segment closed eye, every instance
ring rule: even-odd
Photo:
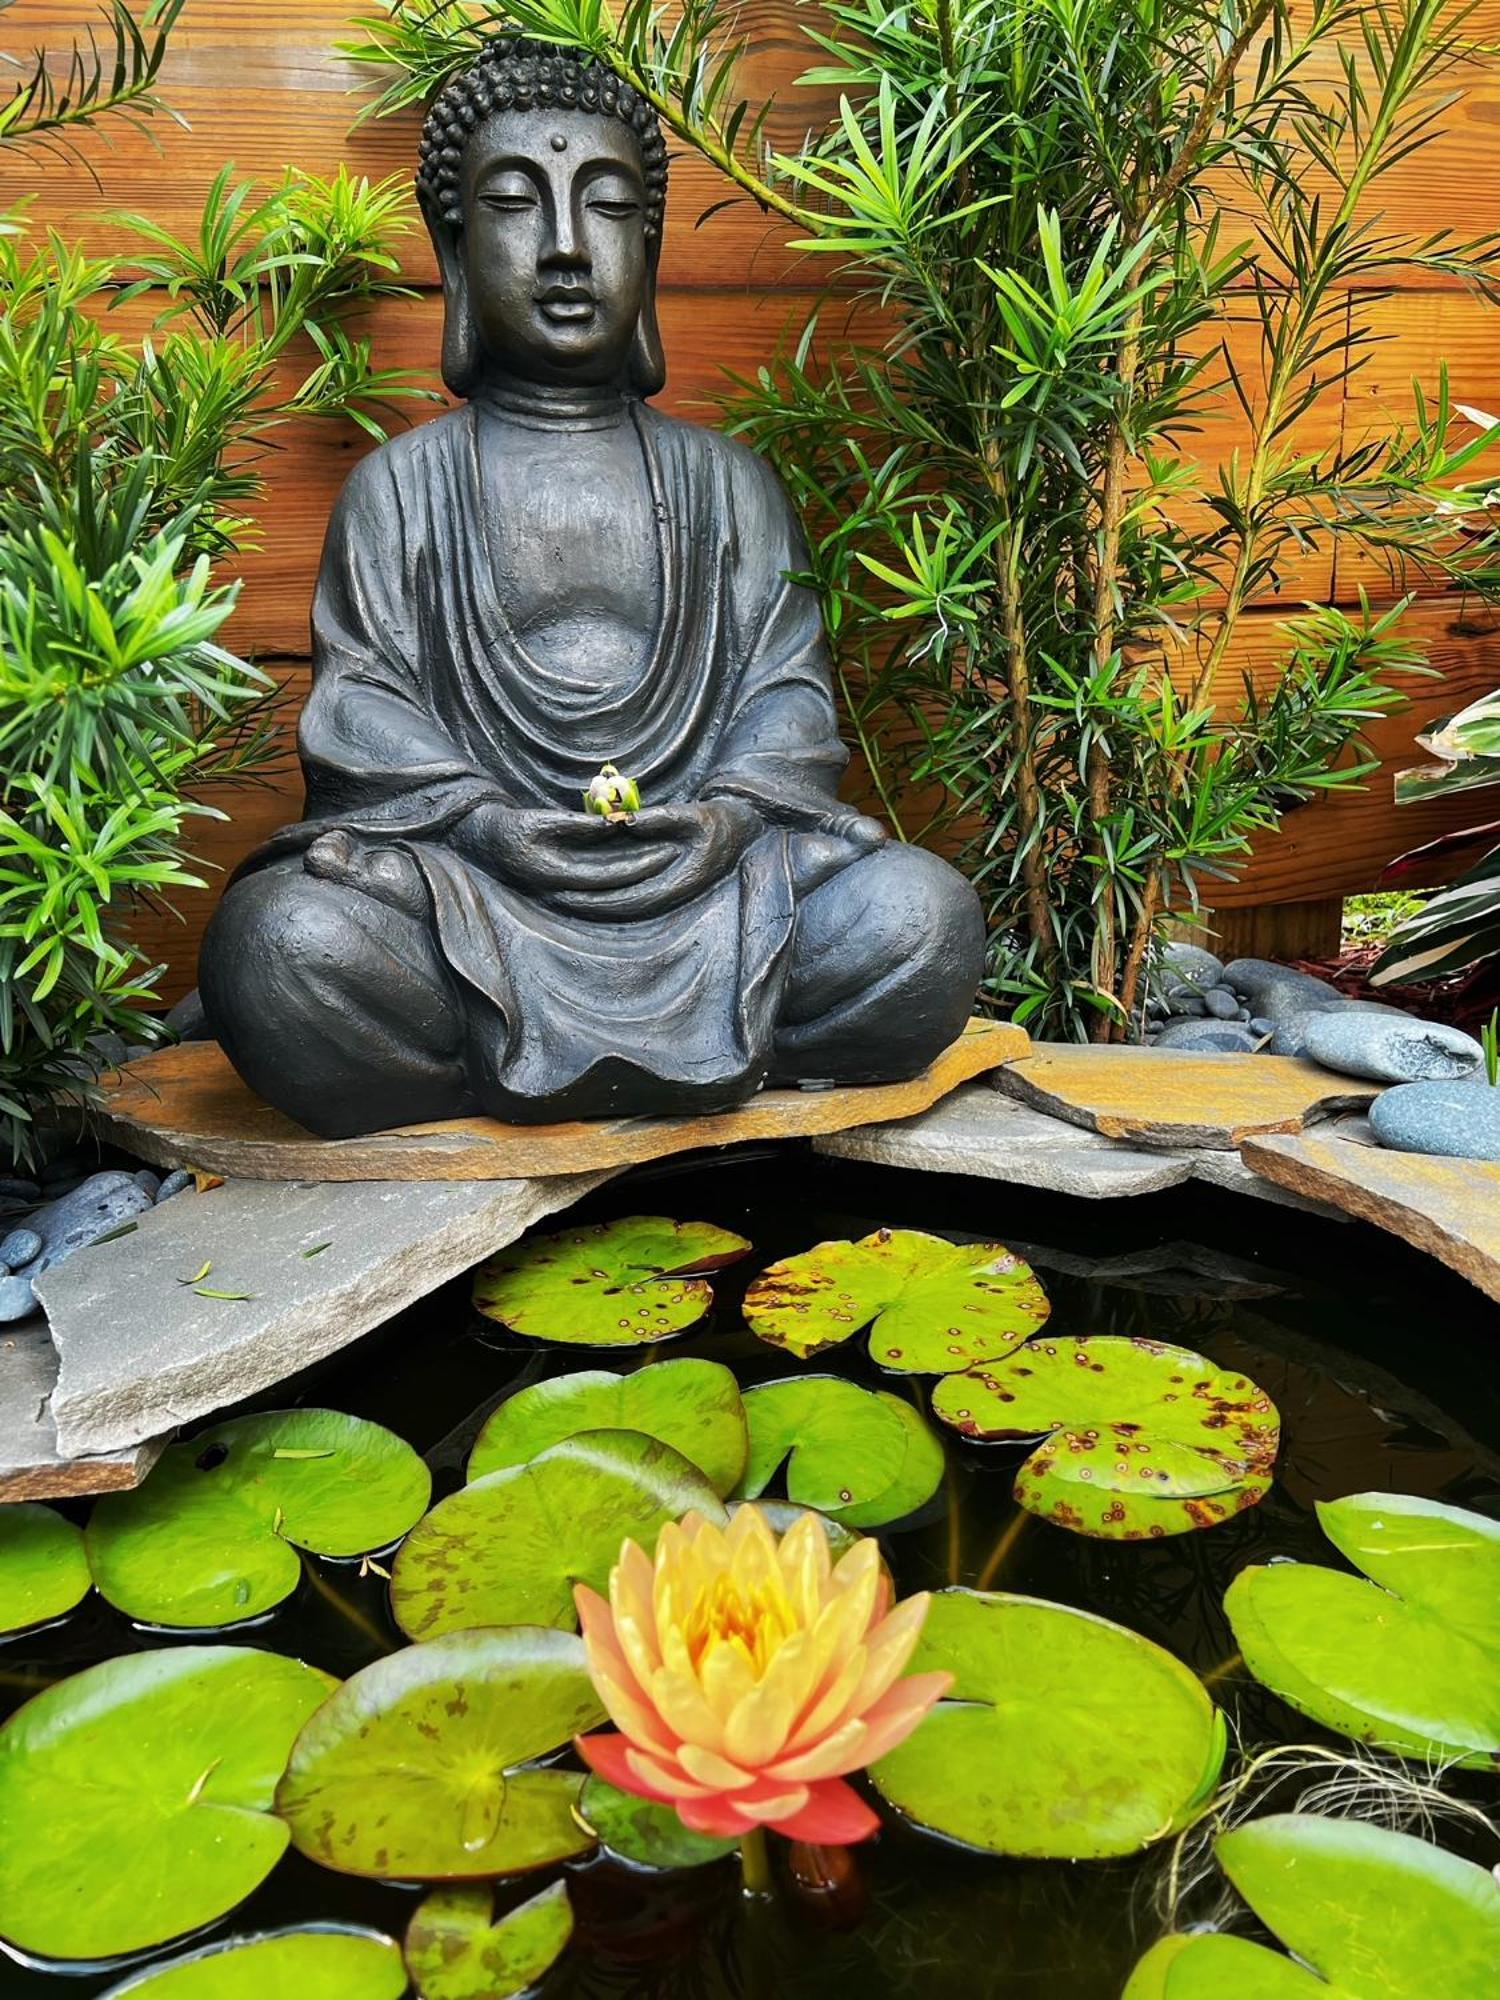
[[[591,211],[616,219],[625,219],[640,212],[641,204],[635,200],[626,198],[594,197],[589,200],[587,204]]]

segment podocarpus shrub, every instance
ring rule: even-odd
[[[1497,242],[1402,234],[1380,216],[1381,179],[1438,131],[1444,91],[1468,53],[1465,0],[909,0],[831,0],[803,24],[822,57],[805,79],[841,92],[841,115],[793,157],[775,156],[735,87],[740,17],[717,0],[687,0],[667,16],[639,0],[400,0],[361,23],[361,58],[395,73],[377,109],[420,99],[504,25],[608,61],[650,98],[674,133],[785,224],[793,245],[833,261],[842,293],[730,407],[730,422],[776,462],[804,510],[850,720],[885,808],[904,833],[956,842],[991,914],[991,988],[1047,1033],[1129,1034],[1165,913],[1194,907],[1203,878],[1230,875],[1290,804],[1369,776],[1362,726],[1402,702],[1401,682],[1424,664],[1396,609],[1310,607],[1285,619],[1274,674],[1249,679],[1238,666],[1245,611],[1338,545],[1374,552],[1407,584],[1483,565],[1481,540],[1451,533],[1485,437],[1453,416],[1445,379],[1429,385],[1404,429],[1310,445],[1305,420],[1366,358],[1380,286],[1399,268],[1439,272],[1494,290]],[[1243,413],[1246,441],[1225,466],[1197,464],[1194,431],[1210,401],[1227,394]],[[905,801],[937,791],[936,814],[916,825]]]
[[[347,326],[348,313],[393,287],[404,191],[339,174],[332,182],[294,173],[263,200],[225,168],[209,194],[196,240],[180,242],[147,218],[130,219],[140,254],[95,261],[56,237],[29,242],[22,214],[0,219],[0,1161],[24,1162],[36,1147],[37,1121],[85,1098],[112,1036],[139,1043],[156,1035],[159,974],[131,937],[140,906],[201,882],[188,858],[203,785],[256,774],[273,752],[267,676],[216,643],[237,588],[216,576],[250,528],[260,442],[292,416],[350,414],[380,435],[374,410],[412,385],[373,366],[368,342]],[[0,141],[12,147],[73,141],[100,116],[156,109],[155,81],[181,0],[135,15],[117,0],[108,13],[117,62],[78,55],[66,90],[40,60],[0,111]],[[147,294],[161,310],[146,334],[127,335],[124,306],[140,326]]]

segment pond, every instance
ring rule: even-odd
[[[433,1468],[435,1497],[456,1490],[480,1423],[516,1387],[580,1367],[635,1368],[657,1355],[701,1355],[729,1364],[743,1387],[795,1373],[801,1365],[752,1336],[738,1309],[747,1282],[775,1258],[887,1225],[973,1241],[1000,1238],[1033,1266],[1052,1304],[1048,1335],[1119,1334],[1175,1342],[1257,1382],[1281,1410],[1282,1437],[1274,1484],[1264,1501],[1205,1531],[1131,1542],[1090,1540],[1019,1510],[1011,1491],[1024,1448],[972,1443],[943,1430],[948,1469],[934,1501],[882,1539],[900,1594],[952,1584],[1023,1593],[1102,1615],[1167,1648],[1207,1681],[1240,1746],[1338,1742],[1281,1704],[1242,1671],[1222,1607],[1225,1588],[1246,1565],[1281,1558],[1339,1564],[1313,1515],[1314,1503],[1361,1491],[1399,1491],[1500,1514],[1500,1406],[1491,1365],[1500,1312],[1439,1267],[1362,1229],[1204,1190],[1094,1207],[975,1181],[834,1164],[798,1151],[770,1151],[640,1173],[597,1192],[577,1214],[592,1221],[652,1212],[714,1223],[750,1238],[754,1253],[716,1278],[713,1313],[664,1349],[598,1353],[519,1340],[472,1310],[467,1282],[446,1288],[334,1362],[262,1400],[262,1409],[312,1404],[378,1420],[415,1446]],[[813,1856],[767,1916],[743,1917],[734,1859],[675,1875],[646,1876],[595,1856],[569,1868],[578,1931],[543,1991],[580,1996],[818,1996],[843,1981],[864,2000],[1117,2000],[1136,1959],[1162,1928],[1154,1908],[1171,1843],[1128,1859],[1076,1864],[983,1857],[895,1823],[835,1865]],[[229,1639],[301,1658],[341,1678],[406,1643],[389,1616],[384,1580],[360,1565],[309,1558],[294,1596]],[[309,1921],[367,1925],[400,1937],[419,1891],[324,1871],[294,1852],[209,1937],[237,1936]],[[0,1688],[7,1708],[96,1661],[142,1649],[223,1639],[140,1629],[92,1595],[69,1618],[0,1646]],[[120,1964],[85,1970],[0,1962],[0,1991],[10,2000],[103,1993],[121,1976]],[[819,1355],[816,1370],[927,1397],[931,1378],[881,1375],[857,1341]],[[1064,1712],[1080,1693],[1065,1652],[1049,1663],[1045,1699]]]

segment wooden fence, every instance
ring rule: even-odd
[[[190,0],[165,70],[161,89],[186,126],[158,119],[144,137],[118,125],[88,147],[94,174],[37,156],[0,169],[0,209],[30,196],[33,227],[54,226],[95,252],[124,248],[128,239],[109,218],[120,209],[143,212],[178,232],[193,232],[210,182],[224,164],[267,183],[288,163],[325,175],[343,163],[376,179],[413,170],[418,115],[350,129],[368,91],[362,72],[333,52],[357,6],[345,0]],[[1443,677],[1422,685],[1409,710],[1376,726],[1372,739],[1389,766],[1362,792],[1296,809],[1238,882],[1218,890],[1218,926],[1235,949],[1319,949],[1335,934],[1339,899],[1370,885],[1390,857],[1465,820],[1463,802],[1394,808],[1390,774],[1416,760],[1415,730],[1500,681],[1500,615],[1436,594],[1410,612]],[[674,162],[671,214],[662,261],[661,313],[671,372],[663,407],[702,419],[724,369],[746,371],[771,354],[787,321],[809,302],[817,280],[781,243],[779,229],[744,202],[697,221],[724,193],[709,168],[689,155]],[[244,584],[228,643],[253,652],[297,703],[308,682],[308,610],[324,527],[336,493],[368,441],[354,425],[307,422],[280,433],[259,511],[260,544],[235,562]],[[1431,390],[1446,359],[1456,401],[1500,410],[1500,314],[1440,278],[1426,277],[1372,307],[1384,339],[1346,394],[1320,403],[1306,433],[1325,442],[1410,412],[1413,378]],[[1444,114],[1444,136],[1380,183],[1381,204],[1393,228],[1478,234],[1494,226],[1500,143],[1500,65],[1474,73],[1464,98]],[[788,145],[826,109],[815,93],[785,90],[808,59],[793,0],[747,0],[741,12],[752,39],[743,88],[754,98],[784,92],[772,139]],[[1262,684],[1278,669],[1277,619],[1297,600],[1356,602],[1361,587],[1389,599],[1391,585],[1376,571],[1320,559],[1285,581],[1279,603],[1255,607],[1225,668],[1223,692],[1231,695],[1247,668]],[[372,318],[378,362],[435,372],[442,311],[431,254],[414,212],[402,270],[416,297],[384,303]],[[211,868],[223,868],[300,810],[300,787],[291,771],[278,789],[235,791],[227,825],[205,822],[198,849]],[[0,49],[22,57],[38,44],[61,48],[97,17],[97,0],[20,0],[0,17]],[[178,915],[147,918],[144,945],[172,965],[171,995],[192,984],[197,939],[214,897],[211,890],[181,897]],[[1245,441],[1244,418],[1227,398],[1202,437],[1207,460]],[[1500,33],[1500,0],[1484,0],[1472,32],[1481,44]],[[152,317],[149,297],[134,308],[143,327]]]

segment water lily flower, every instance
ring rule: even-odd
[[[612,820],[629,817],[641,809],[640,793],[636,780],[620,773],[615,765],[606,762],[582,795],[585,811]]]
[[[880,1822],[845,1779],[904,1740],[952,1684],[947,1672],[904,1675],[930,1603],[926,1593],[895,1604],[876,1542],[861,1538],[835,1565],[821,1518],[805,1514],[779,1540],[758,1508],[747,1503],[723,1530],[695,1513],[662,1529],[654,1561],[628,1539],[610,1576],[608,1601],[583,1584],[575,1588],[590,1676],[617,1731],[578,1738],[578,1749],[591,1768],[619,1789],[673,1807],[687,1828],[709,1835],[748,1841],[770,1828],[798,1841],[841,1846],[870,1837]]]

